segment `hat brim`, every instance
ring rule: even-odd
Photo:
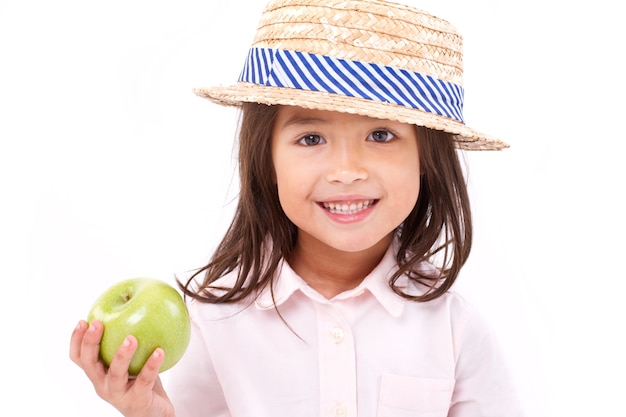
[[[257,85],[252,83],[239,82],[235,85],[206,88],[197,88],[193,90],[195,94],[221,105],[232,106],[240,106],[245,102],[254,102],[269,105],[287,105],[319,110],[335,111],[360,115],[379,119],[392,120],[447,132],[455,136],[457,148],[465,150],[500,150],[510,147],[507,143],[495,138],[477,131],[460,122],[435,114],[394,104],[375,101],[325,92]]]

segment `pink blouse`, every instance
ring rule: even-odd
[[[451,291],[436,300],[423,303],[408,301],[395,294],[388,285],[388,278],[396,267],[393,244],[382,261],[359,286],[328,300],[307,285],[285,262],[273,292],[280,316],[275,309],[270,290],[265,290],[255,301],[237,304],[209,304],[190,302],[189,308],[193,324],[191,343],[182,360],[163,375],[168,394],[175,406],[177,417],[357,417],[514,417],[523,415],[507,372],[507,367],[488,328],[461,296]],[[419,289],[407,281],[407,288]]]

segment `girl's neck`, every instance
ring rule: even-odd
[[[293,270],[313,288],[329,300],[340,293],[357,287],[370,272],[379,264],[392,240],[392,234],[386,237],[373,246],[365,250],[357,252],[346,252],[335,249],[326,245],[321,242],[310,237],[300,235],[289,262]]]

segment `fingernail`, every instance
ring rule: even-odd
[[[123,347],[127,348],[126,347],[130,346],[131,342],[129,338],[127,337],[126,337],[123,342],[122,344],[122,348]]]
[[[96,331],[95,330],[95,325],[93,323],[89,323],[89,325],[87,331],[92,332]]]

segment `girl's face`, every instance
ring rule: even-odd
[[[409,124],[335,112],[313,110],[280,105],[272,133],[272,154],[280,203],[286,215],[298,228],[298,246],[308,241],[337,251],[352,252],[364,251],[386,239],[390,242],[393,232],[411,212],[418,198],[420,182],[420,169],[416,129]]]

